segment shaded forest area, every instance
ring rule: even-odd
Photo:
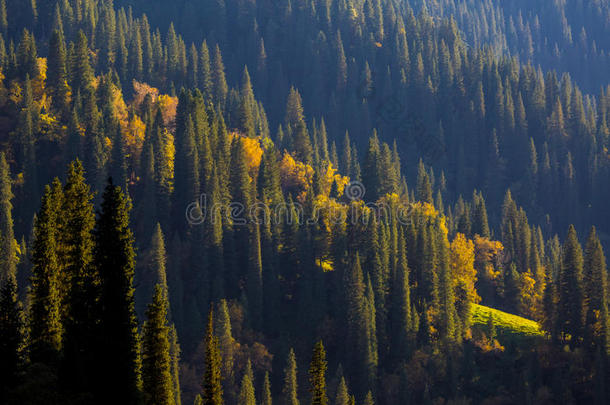
[[[0,0],[0,350],[1,356],[0,401],[10,403],[240,404],[402,404],[607,403],[610,339],[606,258],[602,247],[609,243],[610,93],[607,74],[608,2],[597,1],[580,10],[577,0],[545,6],[516,1],[505,4],[444,1],[423,4],[383,0],[226,0],[152,1],[62,0],[55,2]]]

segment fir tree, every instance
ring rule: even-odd
[[[311,399],[311,405],[328,405],[328,399],[326,391],[326,372],[327,368],[326,353],[322,341],[318,341],[314,346],[312,360],[310,364],[309,376]]]
[[[216,45],[214,56],[212,64],[212,72],[211,74],[213,90],[214,102],[222,108],[225,104],[227,99],[228,89],[225,76],[224,66],[220,49],[218,45]]]
[[[69,112],[69,89],[67,81],[67,59],[65,45],[61,32],[55,30],[52,34],[49,44],[49,54],[47,62],[47,80],[51,91],[52,105],[60,114],[63,118],[67,119]]]
[[[582,337],[583,329],[582,331],[585,313],[583,287],[583,257],[581,247],[578,241],[574,226],[571,225],[562,249],[561,270],[560,270],[558,286],[558,325],[565,339],[570,335],[570,343],[572,347],[576,346]]]
[[[335,399],[335,405],[349,405],[349,395],[347,387],[347,385],[343,376],[342,376],[338,387]]]
[[[213,311],[211,308],[208,318],[208,322],[205,341],[205,372],[202,385],[203,389],[202,401],[202,405],[224,405],[223,394],[223,390],[221,382],[221,367],[222,361],[219,349],[218,339],[214,334],[214,322]]]
[[[284,384],[282,392],[283,404],[288,405],[299,405],[298,395],[297,376],[297,366],[295,354],[293,349],[290,349],[287,360],[287,363],[284,369]]]
[[[61,305],[60,262],[58,257],[59,249],[59,227],[63,194],[60,182],[56,179],[53,183],[52,187],[46,186],[41,208],[37,215],[34,227],[34,240],[32,250],[32,268],[29,323],[29,347],[31,360],[35,362],[41,361],[49,364],[57,360],[61,347],[62,332]]]
[[[61,267],[65,269],[62,281],[65,286],[62,290],[62,309],[65,331],[63,342],[63,354],[62,379],[65,388],[77,393],[94,391],[96,387],[95,372],[99,367],[94,368],[94,364],[99,364],[98,326],[100,314],[99,306],[100,282],[99,273],[93,263],[93,255],[94,241],[92,233],[95,223],[90,187],[85,183],[83,166],[78,160],[69,165],[67,179],[63,189],[64,195],[62,210],[61,243],[63,248],[61,258],[63,262]]]
[[[259,330],[262,328],[263,313],[263,282],[260,231],[260,225],[256,223],[250,224],[251,232],[249,246],[250,251],[248,263],[247,288],[249,315],[254,329]]]
[[[407,263],[406,248],[404,236],[401,233],[399,241],[399,250],[397,270],[392,285],[392,296],[393,300],[392,304],[391,321],[391,330],[395,333],[392,337],[393,343],[391,346],[392,350],[395,354],[396,360],[403,359],[408,354],[410,347],[411,330],[412,324],[410,287],[409,276],[409,269]]]
[[[420,160],[418,167],[417,184],[417,199],[423,202],[433,203],[432,188],[429,176],[426,170],[422,161]]]
[[[17,381],[19,369],[22,365],[21,351],[23,342],[23,322],[21,304],[18,300],[16,279],[13,277],[9,277],[1,282],[0,289],[0,358],[2,358],[2,367],[0,367],[0,400],[6,399],[8,390],[14,388]]]
[[[181,405],[181,389],[179,376],[180,370],[180,354],[181,350],[178,341],[178,337],[176,329],[173,324],[170,329],[169,337],[170,347],[170,369],[172,380],[172,384],[174,400],[175,405]]]
[[[264,376],[262,392],[261,405],[272,405],[272,401],[271,386],[268,372],[265,372],[265,376]]]
[[[232,335],[231,322],[226,299],[221,299],[217,306],[217,315],[215,321],[215,336],[217,337],[219,346],[220,354],[222,359],[221,366],[221,373],[225,386],[229,387],[233,387],[234,383],[234,364],[236,353],[236,342]],[[228,392],[229,396],[232,393]]]
[[[365,397],[363,403],[363,405],[375,405],[375,404],[372,393],[370,390]]]
[[[105,190],[95,231],[96,246],[95,251],[95,263],[100,274],[100,297],[102,334],[101,339],[106,342],[103,359],[107,362],[101,368],[108,371],[105,375],[106,383],[113,386],[115,394],[119,393],[127,403],[135,403],[138,399],[141,384],[140,377],[141,360],[139,354],[139,343],[134,305],[134,290],[133,283],[135,263],[135,252],[133,246],[133,236],[129,226],[129,212],[132,204],[110,178]]]
[[[11,201],[13,196],[11,189],[11,183],[10,170],[4,152],[0,153],[0,282],[7,279],[16,277],[16,269],[17,259],[15,250]]]
[[[238,400],[239,405],[256,405],[256,401],[253,383],[252,384],[252,379],[248,372],[245,372],[242,379]]]
[[[73,94],[80,90],[81,94],[86,88],[91,87],[94,76],[89,58],[89,51],[87,38],[81,30],[78,35],[72,62],[71,73]]]
[[[585,248],[584,267],[583,283],[584,287],[584,297],[587,309],[585,321],[585,331],[584,336],[588,344],[595,343],[602,346],[604,350],[609,338],[608,310],[607,270],[605,258],[601,244],[597,236],[595,227],[592,227],[587,240]]]
[[[167,322],[167,313],[168,305],[167,296],[163,286],[156,284],[153,299],[147,310],[147,319],[143,327],[142,350],[142,370],[143,390],[145,394],[145,400],[147,404],[160,404],[175,405],[174,387],[171,374],[170,337],[170,329]]]

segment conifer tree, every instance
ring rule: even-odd
[[[0,367],[0,400],[6,397],[7,390],[14,388],[18,375],[19,370],[22,364],[21,352],[23,341],[23,321],[21,304],[18,300],[17,293],[17,286],[15,277],[9,277],[1,282],[0,289],[0,357],[2,360],[2,367]]]
[[[16,269],[17,259],[15,250],[13,224],[12,211],[12,205],[11,201],[13,197],[11,189],[11,184],[10,169],[3,151],[0,154],[0,281],[16,277]]]
[[[608,318],[608,306],[607,273],[606,262],[602,246],[597,235],[595,227],[592,227],[588,236],[585,248],[583,283],[584,285],[584,297],[587,309],[585,321],[585,332],[584,336],[588,345],[595,343],[601,346],[604,350],[610,336],[608,336],[609,329]]]
[[[165,297],[168,301],[168,318],[171,313],[169,306],[169,295],[166,270],[166,252],[164,236],[160,224],[157,223],[150,243],[151,257],[151,265],[150,272],[154,280],[153,289],[154,291],[154,285],[159,285]]]
[[[363,403],[363,405],[375,405],[372,393],[370,390],[365,397]]]
[[[391,329],[393,332],[391,348],[395,355],[396,360],[403,359],[408,353],[410,348],[411,328],[412,324],[410,286],[409,277],[409,269],[407,263],[405,237],[401,234],[399,240],[399,250],[397,270],[392,285],[392,296],[393,300],[392,304],[391,321]]]
[[[283,404],[288,405],[299,405],[298,395],[297,376],[297,366],[295,354],[293,349],[290,349],[288,356],[286,365],[284,369],[284,384],[282,392]]]
[[[349,395],[346,382],[345,383],[345,378],[342,376],[338,387],[335,399],[335,405],[349,405]]]
[[[497,336],[496,324],[493,315],[493,314],[490,310],[487,322],[487,337],[491,343],[492,342],[497,338]]]
[[[254,110],[256,107],[256,102],[254,98],[250,76],[247,67],[245,67],[242,76],[242,84],[239,104],[238,113],[239,129],[248,137],[253,138],[255,135],[255,123]]]
[[[113,386],[115,394],[119,394],[128,404],[137,402],[141,385],[140,369],[139,342],[134,304],[134,288],[133,283],[135,263],[135,252],[133,246],[133,236],[129,226],[129,212],[132,205],[119,186],[115,186],[110,178],[104,193],[100,211],[95,230],[95,264],[100,274],[101,339],[106,342],[103,354],[102,370],[108,371],[105,375],[105,382]]]
[[[369,138],[368,149],[365,157],[363,181],[366,188],[366,198],[371,201],[376,201],[379,197],[378,191],[380,186],[380,174],[378,164],[379,166],[380,149],[379,140],[376,131],[374,131],[373,136]]]
[[[224,405],[221,371],[222,360],[219,349],[218,339],[214,333],[214,320],[213,309],[211,309],[208,318],[208,323],[206,331],[205,344],[205,372],[202,385],[203,389],[202,402],[203,405]]]
[[[17,50],[17,68],[19,76],[23,79],[28,76],[33,79],[38,77],[39,71],[37,60],[37,52],[34,35],[24,28]]]
[[[169,336],[170,346],[170,358],[171,366],[170,371],[171,371],[174,400],[175,405],[181,405],[181,388],[179,375],[180,373],[180,358],[181,350],[175,325],[171,325]]]
[[[167,322],[167,311],[168,305],[167,296],[163,286],[156,284],[152,301],[148,306],[147,319],[143,327],[142,350],[142,370],[143,390],[145,394],[145,403],[150,404],[158,404],[175,405],[174,387],[171,374],[170,337],[170,329]]]
[[[271,205],[279,204],[283,201],[283,197],[281,187],[279,170],[275,148],[269,148],[264,151],[259,169],[257,184],[258,190],[258,197],[263,203]]]
[[[252,382],[252,378],[247,371],[243,376],[241,383],[238,401],[239,404],[248,405],[256,405],[256,401],[253,383]]]
[[[474,210],[472,222],[472,235],[477,234],[485,238],[490,238],[490,233],[486,208],[485,201],[481,195],[479,195],[474,202]]]
[[[78,35],[72,62],[72,66],[70,71],[72,80],[71,85],[72,83],[73,94],[79,91],[82,93],[91,86],[94,76],[89,58],[89,51],[87,38],[82,30]]]
[[[261,405],[272,405],[272,398],[270,381],[269,376],[269,372],[265,372],[265,376],[264,376],[262,392]]]
[[[55,179],[51,187],[46,185],[41,208],[37,215],[34,227],[34,240],[32,250],[32,268],[29,323],[29,343],[30,357],[33,362],[41,361],[48,364],[57,360],[61,347],[62,334],[60,268],[59,251],[59,227],[63,194],[59,180]]]
[[[571,225],[562,249],[561,270],[560,270],[558,286],[558,325],[563,335],[564,340],[569,334],[570,338],[570,344],[573,348],[579,343],[583,333],[583,325],[585,314],[583,284],[583,257],[581,247],[578,241],[575,228]]]
[[[456,319],[457,315],[455,309],[455,298],[454,287],[449,264],[449,249],[447,240],[445,235],[439,232],[438,240],[439,252],[439,285],[438,289],[439,301],[439,329],[441,340],[445,343],[459,336],[456,332]]]
[[[49,54],[47,62],[47,81],[49,85],[52,99],[52,105],[60,114],[64,119],[68,119],[69,109],[69,87],[67,81],[67,59],[65,45],[61,32],[54,30],[49,43]]]
[[[251,228],[249,246],[250,252],[248,262],[247,286],[248,304],[252,326],[255,330],[261,330],[263,318],[263,282],[261,250],[260,225],[257,223],[253,223],[249,226]]]
[[[92,232],[95,224],[95,218],[91,201],[93,197],[85,181],[82,163],[78,160],[70,164],[63,192],[64,196],[62,209],[61,244],[64,273],[62,293],[62,309],[65,331],[63,342],[63,385],[73,392],[87,392],[96,391],[95,370],[99,369],[98,325],[100,316],[99,304],[100,290],[100,280],[98,270],[93,264],[93,255],[94,241]]]
[[[418,167],[417,184],[417,199],[423,202],[433,203],[432,188],[429,176],[426,170],[422,161],[420,160]]]
[[[227,100],[228,88],[225,76],[224,66],[222,57],[220,49],[218,45],[216,45],[215,51],[212,63],[212,71],[211,76],[213,89],[214,103],[222,108],[223,108]]]
[[[328,399],[326,389],[326,374],[327,368],[326,353],[322,341],[318,341],[314,346],[312,359],[309,370],[309,376],[311,399],[311,405],[328,405]]]
[[[220,354],[222,359],[221,370],[222,377],[225,386],[233,388],[234,382],[234,366],[236,342],[232,335],[231,322],[226,299],[221,299],[217,306],[217,315],[215,321],[215,336],[217,337],[219,346]]]
[[[199,85],[202,90],[205,100],[212,100],[213,92],[213,86],[210,60],[209,49],[205,40],[204,40],[202,44],[201,49],[199,53],[199,64],[198,62],[200,76],[198,80]]]

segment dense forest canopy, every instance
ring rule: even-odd
[[[610,246],[610,78],[609,74],[610,5],[609,1],[335,0],[71,0],[45,1],[0,0],[0,403],[224,404],[401,404],[608,403],[610,324],[608,309],[608,276],[604,248]]]

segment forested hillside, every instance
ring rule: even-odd
[[[73,0],[45,1],[0,0],[0,399],[3,404],[225,404],[403,404],[608,403],[610,332],[605,246],[610,245],[610,147],[609,2],[584,2],[333,0]]]

